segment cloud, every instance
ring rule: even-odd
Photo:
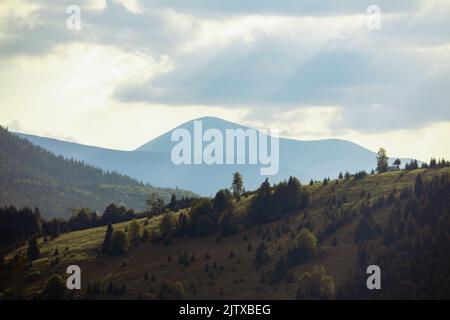
[[[10,122],[5,126],[10,130],[16,132],[21,132],[23,129],[23,127],[19,120],[14,120]]]
[[[243,120],[269,124],[276,118],[281,124],[298,117],[299,123],[316,135],[337,134],[353,131],[368,133],[420,128],[436,122],[450,120],[450,93],[446,87],[450,79],[450,21],[446,15],[450,8],[448,1],[376,1],[382,12],[382,30],[367,30],[365,9],[373,1],[339,0],[321,2],[313,0],[260,1],[138,0],[100,0],[60,1],[56,4],[48,0],[38,1],[15,0],[0,6],[0,55],[6,65],[20,58],[32,60],[25,68],[37,68],[32,63],[47,62],[39,73],[32,72],[37,82],[31,90],[42,104],[53,105],[47,108],[62,109],[51,86],[61,80],[65,85],[61,94],[76,97],[79,109],[63,111],[82,121],[81,111],[91,108],[112,109],[117,105],[132,110],[137,105],[156,109],[162,105],[172,109],[209,110],[216,113],[218,109],[245,110]],[[82,11],[82,30],[74,31],[66,29],[66,6],[78,4]],[[42,81],[44,74],[55,71],[55,62],[60,70],[70,70],[64,79]],[[319,130],[306,126],[306,122],[317,124]],[[17,119],[12,110],[7,112],[10,119]],[[323,121],[317,120],[311,113],[322,115]],[[9,73],[4,79],[14,79]],[[69,59],[61,59],[65,54]]]
[[[158,55],[171,54],[182,43],[190,38],[190,34],[196,31],[193,19],[188,19],[183,15],[170,10],[155,8],[142,12],[136,1],[113,1],[109,0],[104,2],[80,1],[72,1],[64,0],[57,3],[42,1],[39,6],[32,7],[25,13],[18,15],[13,11],[5,9],[0,25],[0,55],[5,57],[17,55],[41,55],[50,54],[57,46],[79,42],[90,44],[112,45],[130,51],[140,50],[152,55]],[[82,30],[69,30],[66,26],[66,21],[69,16],[66,12],[66,7],[75,4],[80,5]]]
[[[286,112],[304,106],[339,106],[342,114],[341,120],[330,125],[337,133],[347,128],[370,132],[404,128],[414,128],[439,120],[450,120],[450,110],[447,106],[450,95],[444,88],[450,74],[449,61],[450,55],[448,33],[429,27],[440,21],[444,27],[449,24],[440,12],[450,7],[441,1],[435,6],[423,5],[414,12],[399,12],[385,17],[382,31],[367,31],[364,15],[343,15],[336,18],[327,16],[308,17],[310,23],[303,23],[305,17],[260,17],[261,23],[253,25],[244,18],[232,20],[237,29],[240,24],[247,27],[239,36],[229,37],[233,40],[221,45],[220,39],[186,54],[177,56],[172,69],[168,73],[159,75],[144,83],[120,87],[115,95],[120,101],[133,102],[162,103],[180,106],[188,104],[234,107],[249,106],[250,115],[268,121],[276,114]],[[264,28],[264,19],[271,19],[271,29]],[[286,32],[284,26],[290,26],[295,33]],[[434,40],[421,42],[428,34]]]

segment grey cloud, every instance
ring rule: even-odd
[[[231,107],[249,107],[251,117],[269,120],[274,114],[285,112],[301,106],[325,106],[336,105],[340,107],[343,115],[342,120],[333,124],[333,129],[337,131],[347,127],[363,131],[379,131],[387,129],[414,128],[435,121],[450,120],[449,91],[445,89],[450,73],[447,63],[437,70],[435,57],[417,53],[416,48],[449,44],[448,22],[443,13],[448,5],[441,3],[420,15],[416,12],[400,15],[386,20],[381,31],[369,32],[363,28],[354,35],[349,35],[324,43],[322,48],[307,60],[303,59],[308,43],[267,36],[258,37],[255,44],[249,47],[238,41],[231,44],[217,55],[204,59],[195,59],[195,55],[179,60],[175,69],[144,84],[123,87],[116,92],[116,97],[123,101],[139,101],[156,102],[177,105],[191,104],[210,105],[225,105]]]
[[[196,50],[191,54],[181,55],[176,51],[180,45],[189,42],[198,32],[195,18],[221,19],[230,15],[263,14],[294,15],[311,15],[315,16],[363,13],[371,1],[345,0],[321,2],[315,0],[299,1],[242,1],[155,0],[140,2],[144,7],[143,14],[135,15],[119,4],[110,2],[105,10],[87,10],[85,1],[64,1],[55,6],[53,1],[41,1],[41,8],[28,17],[41,23],[31,27],[28,21],[10,17],[0,23],[3,32],[9,36],[0,39],[0,55],[30,54],[35,55],[49,53],[56,45],[76,41],[116,46],[127,51],[140,50],[152,55],[168,54],[176,67],[170,72],[156,77],[143,84],[130,83],[117,89],[114,98],[127,102],[155,102],[181,106],[192,104],[250,108],[250,116],[270,119],[274,113],[281,113],[303,106],[341,106],[343,119],[332,124],[335,131],[347,128],[369,131],[416,127],[434,121],[450,119],[449,103],[450,94],[446,87],[450,79],[448,65],[436,70],[434,65],[438,62],[412,51],[413,47],[448,45],[450,41],[450,21],[447,17],[448,4],[440,2],[422,15],[416,15],[424,1],[376,1],[383,13],[400,13],[382,20],[382,30],[369,32],[363,28],[353,35],[345,34],[326,42],[310,57],[310,44],[302,38],[292,39],[278,35],[256,34],[254,43],[249,45],[237,39],[221,50],[207,46]],[[66,15],[65,8],[70,4],[82,5],[83,30],[75,33],[65,28]],[[180,27],[167,19],[167,9],[191,14],[194,19],[192,25]]]
[[[112,1],[107,1],[107,7],[103,10],[88,9],[87,1],[62,1],[56,5],[43,1],[39,8],[24,18],[19,18],[15,16],[9,16],[0,23],[2,31],[8,36],[0,40],[0,55],[6,56],[23,55],[40,55],[50,53],[55,46],[67,43],[78,42],[100,44],[117,46],[126,50],[139,50],[153,54],[171,54],[179,44],[195,31],[195,24],[190,28],[182,30],[171,23],[165,18],[165,13],[158,9],[148,10],[138,15],[133,14],[120,4]],[[80,5],[81,11],[82,30],[74,31],[66,28],[67,13],[66,8],[72,4]]]

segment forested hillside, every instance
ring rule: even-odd
[[[146,200],[152,192],[168,203],[173,192],[179,198],[186,196],[194,196],[192,192],[176,189],[155,188],[114,172],[106,172],[94,167],[75,160],[69,160],[57,156],[11,133],[7,129],[0,127],[0,206],[13,205],[17,207],[38,207],[43,217],[68,217],[71,213],[71,208],[88,207],[94,210],[103,211],[111,202],[138,210],[143,210],[146,205]]]
[[[274,185],[265,180],[255,192],[243,193],[240,183],[233,183],[233,192],[220,189],[214,197],[195,200],[190,208],[168,211],[156,216],[63,234],[55,238],[33,240],[6,255],[0,271],[1,294],[6,298],[24,297],[28,298],[125,299],[362,299],[370,298],[379,299],[448,299],[450,282],[450,237],[450,169],[447,162],[433,163],[428,168],[390,171],[378,174],[347,174],[340,179],[311,182],[309,186],[301,185],[296,178]],[[67,265],[76,264],[82,268],[82,290],[69,292],[64,289]],[[366,286],[366,267],[373,263],[381,268],[381,290],[369,291]],[[54,282],[62,288],[54,298],[52,289]]]

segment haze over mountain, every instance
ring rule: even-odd
[[[249,190],[255,189],[266,178],[260,174],[260,164],[254,165],[209,165],[205,164],[179,165],[172,164],[170,152],[177,143],[170,140],[172,130],[182,128],[188,130],[193,137],[194,120],[182,124],[132,151],[123,151],[101,148],[19,133],[18,135],[58,155],[79,160],[106,170],[113,170],[154,186],[169,187],[180,187],[204,195],[210,195],[219,189],[230,185],[232,173],[239,170],[244,177],[245,187]],[[375,153],[357,144],[345,140],[331,139],[308,141],[303,141],[284,138],[280,138],[279,142],[280,166],[277,175],[269,176],[270,182],[277,182],[293,175],[299,178],[306,184],[311,179],[322,179],[326,177],[336,177],[339,172],[354,172],[362,170],[371,171],[375,166]],[[220,130],[225,137],[225,129],[249,129],[244,126],[213,117],[204,117],[197,119],[202,121],[203,132],[208,129],[213,128]]]

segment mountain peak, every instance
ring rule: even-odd
[[[201,121],[204,127],[211,128],[223,129],[224,128],[245,128],[245,126],[243,126],[237,123],[223,119],[218,117],[210,116],[204,116],[186,122],[179,126],[178,128],[184,127],[188,125],[192,124],[196,121]]]
[[[190,120],[181,124],[175,128],[161,135],[139,147],[134,151],[147,151],[164,152],[168,152],[170,147],[174,144],[170,140],[171,132],[176,129],[185,129],[192,133],[194,128],[194,122],[201,121],[203,130],[212,129],[210,128],[217,129],[223,132],[227,129],[248,129],[248,127],[220,118],[211,116],[205,116]]]

